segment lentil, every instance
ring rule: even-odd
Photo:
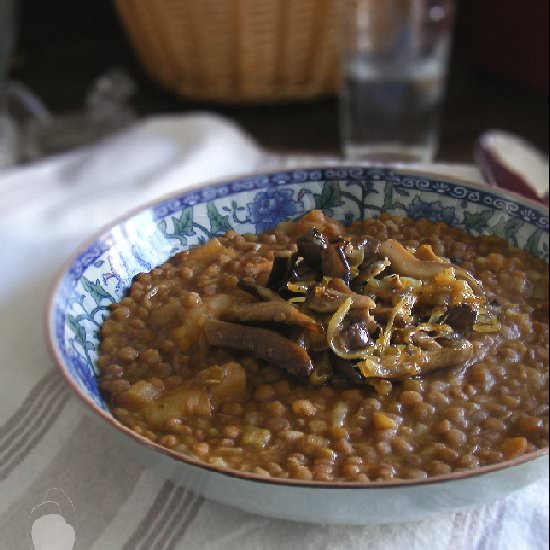
[[[321,230],[337,225],[316,211],[297,223],[287,223],[266,234],[241,236],[232,231],[192,250],[181,252],[165,264],[135,277],[127,296],[112,306],[111,318],[104,322],[98,367],[100,371],[100,387],[116,418],[139,434],[187,456],[196,457],[215,466],[254,473],[258,476],[322,481],[361,482],[395,479],[420,479],[502,462],[548,445],[548,265],[494,237],[474,237],[444,224],[385,215],[348,226],[348,235],[365,235],[380,241],[392,237],[413,248],[430,243],[435,253],[453,259],[483,282],[487,295],[501,306],[499,334],[475,335],[475,350],[487,350],[471,368],[444,369],[400,382],[381,380],[369,387],[306,386],[285,372],[248,355],[204,347],[201,326],[236,300],[243,303],[252,299],[237,288],[238,280],[265,285],[276,252],[297,250],[295,239],[313,224]]]

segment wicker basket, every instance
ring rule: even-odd
[[[116,0],[117,9],[139,57],[150,74],[170,89],[186,97],[227,102],[262,101],[277,101],[311,97],[335,92],[338,78],[338,0]]]

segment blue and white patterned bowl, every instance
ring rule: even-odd
[[[162,263],[175,253],[232,229],[240,233],[260,233],[287,219],[293,219],[315,207],[345,223],[385,212],[444,222],[476,234],[495,234],[549,262],[548,208],[498,190],[449,178],[382,168],[345,168],[339,167],[295,170],[253,176],[211,185],[165,198],[120,220],[85,246],[63,271],[53,291],[48,312],[48,331],[52,354],[64,377],[80,398],[122,436],[120,441],[130,446],[139,459],[161,466],[161,473],[217,501],[267,515],[297,520],[330,523],[371,523],[414,519],[460,506],[499,497],[538,478],[547,467],[547,449],[524,456],[512,462],[423,481],[403,481],[344,486],[305,482],[257,479],[251,474],[228,472],[198,463],[169,451],[130,431],[112,417],[99,391],[94,364],[97,354],[100,326],[108,314],[109,304],[122,298],[135,275]]]

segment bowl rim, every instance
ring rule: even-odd
[[[142,212],[173,198],[206,188],[220,186],[242,179],[313,170],[350,170],[371,169],[390,170],[397,174],[409,175],[417,177],[435,178],[484,191],[489,190],[498,195],[524,204],[548,215],[548,205],[514,192],[457,176],[449,176],[426,169],[409,168],[405,165],[373,165],[357,163],[340,163],[335,160],[334,164],[320,165],[306,164],[295,167],[256,171],[213,179],[198,183],[181,190],[163,194],[128,211],[108,222],[83,241],[62,265],[51,286],[43,318],[47,347],[59,373],[81,402],[114,428],[150,450],[159,452],[177,462],[225,476],[251,482],[283,487],[299,487],[311,489],[374,490],[415,487],[452,482],[468,478],[474,478],[514,467],[543,458],[549,454],[549,447],[530,452],[512,459],[474,469],[461,471],[419,479],[395,479],[384,481],[357,482],[304,480],[281,478],[266,478],[250,472],[244,472],[212,465],[176,452],[150,440],[127,427],[98,405],[84,393],[67,373],[55,342],[55,332],[52,327],[53,314],[57,295],[67,272],[76,259],[92,245],[115,227]]]

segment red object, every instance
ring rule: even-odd
[[[487,157],[482,160],[478,152],[477,158],[477,162],[481,167],[483,173],[488,181],[496,186],[506,190],[518,193],[530,199],[545,203],[544,199],[538,195],[534,189],[524,180],[514,172],[509,170],[499,162],[499,159],[495,158],[491,153],[487,153]]]
[[[491,184],[520,194],[533,200],[548,204],[548,158],[533,147],[530,143],[515,135],[501,130],[491,130],[482,134],[476,145],[474,153],[476,163],[480,169],[486,181]]]
[[[458,0],[458,16],[456,33],[457,47],[465,53],[472,63],[483,69],[526,85],[535,90],[548,94],[549,40],[549,0]]]

